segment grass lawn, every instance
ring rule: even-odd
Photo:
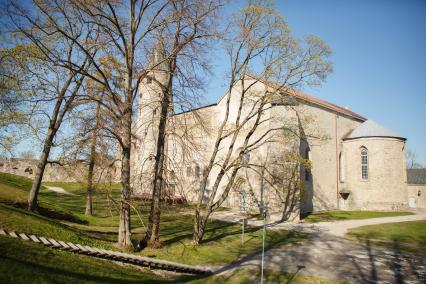
[[[135,269],[130,266],[117,264],[113,262],[53,249],[17,239],[0,236],[0,283],[130,283],[169,283],[214,284],[233,283],[238,284],[259,282],[260,276],[260,269],[240,269],[226,275],[198,276],[184,276],[167,273],[156,275],[147,269]],[[339,282],[332,282],[313,277],[275,271],[265,270],[264,276],[267,283],[320,284],[336,284]]]
[[[415,214],[411,212],[397,212],[391,211],[393,212],[375,211],[326,211],[324,212],[319,212],[311,214],[307,216],[303,219],[304,222],[311,223],[325,222],[334,221],[352,220],[359,219],[364,219],[384,217],[388,217],[410,215]]]
[[[396,251],[400,250],[412,252],[424,255],[426,255],[426,221],[412,221],[408,222],[388,223],[385,224],[364,226],[349,230],[347,235],[351,238],[364,242],[368,242],[389,247]]]
[[[8,174],[0,173],[0,227],[9,230],[13,230],[41,235],[61,240],[117,250],[113,245],[117,238],[118,222],[118,212],[116,206],[107,198],[107,194],[117,199],[119,195],[119,186],[115,185],[98,188],[94,196],[94,216],[84,216],[85,196],[85,190],[84,185],[76,183],[50,183],[48,184],[62,187],[77,196],[65,195],[50,191],[43,187],[40,192],[39,199],[40,209],[38,215],[26,211],[26,199],[32,182],[27,179]],[[140,255],[190,264],[207,265],[227,264],[260,250],[262,241],[262,228],[246,228],[245,244],[241,246],[241,225],[214,220],[208,223],[205,239],[198,247],[190,246],[192,227],[192,217],[187,214],[191,212],[190,207],[181,205],[172,206],[163,204],[161,228],[161,239],[164,245],[161,249],[145,249]],[[34,244],[16,244],[17,240],[2,239],[0,243],[2,254],[2,271],[9,271],[2,277],[9,277],[11,283],[19,270],[34,270],[34,274],[44,275],[52,266],[65,278],[59,282],[65,282],[77,279],[90,270],[96,271],[98,268],[90,268],[92,262],[91,258],[77,255],[67,252],[57,251]],[[266,246],[270,248],[298,242],[304,239],[304,235],[285,231],[267,230]],[[148,205],[138,200],[134,205],[141,210],[140,220],[136,212],[132,214],[132,230],[134,238],[139,239],[143,237],[147,220]],[[97,282],[116,282],[114,277],[119,277],[111,267],[111,280],[99,278],[97,272],[89,273],[85,280]],[[67,265],[68,261],[78,263],[76,270],[81,272],[74,275],[67,269],[60,268]],[[22,248],[27,247],[26,252],[18,252],[13,255],[9,247]],[[126,283],[134,282],[131,278],[120,278]],[[9,270],[5,269],[12,265],[18,268]],[[22,278],[32,273],[23,273]],[[194,277],[185,279],[195,281]],[[34,262],[31,258],[34,253]],[[55,267],[55,258],[58,265]],[[80,262],[80,258],[85,260]]]
[[[0,239],[0,283],[161,283],[166,282],[166,279],[156,276],[148,271],[139,271],[131,268],[120,266],[112,262],[49,248],[33,243],[1,236]]]

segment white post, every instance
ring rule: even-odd
[[[266,220],[264,216],[263,236],[262,251],[261,268],[261,284],[263,284],[263,279],[264,263],[264,250],[265,240],[265,236]]]
[[[264,266],[264,258],[265,244],[266,226],[267,207],[267,204],[262,204],[263,218],[264,216],[263,229],[262,246],[262,251],[261,268],[261,282],[259,283],[263,284]]]
[[[245,219],[243,216],[242,223],[242,246],[244,243],[244,238],[245,224]]]
[[[240,204],[240,212],[242,212],[242,216],[243,214],[241,221],[242,219],[242,237],[241,241],[242,245],[244,244],[244,240],[245,226],[245,215],[247,208],[246,193],[244,192],[241,193]]]

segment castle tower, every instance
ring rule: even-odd
[[[344,165],[342,169],[343,173],[341,177],[342,190],[347,196],[342,196],[341,205],[341,209],[352,210],[401,210],[407,208],[407,195],[405,153],[405,138],[375,122],[371,120],[367,120],[352,131],[343,140],[343,157]]]
[[[134,132],[136,137],[134,154],[133,169],[133,174],[132,178],[134,187],[134,194],[149,193],[151,189],[151,184],[153,176],[154,160],[156,149],[156,145],[158,137],[158,130],[163,92],[162,89],[168,81],[168,74],[166,71],[165,55],[160,51],[165,49],[161,45],[157,45],[150,59],[149,65],[151,70],[139,86],[139,98]]]

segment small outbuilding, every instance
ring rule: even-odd
[[[408,169],[407,172],[408,197],[408,204],[410,208],[426,208],[426,168],[419,169]]]

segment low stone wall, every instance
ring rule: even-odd
[[[88,169],[87,163],[82,162],[78,162],[70,165],[48,164],[47,163],[43,177],[43,181],[50,182],[85,182],[87,177]],[[21,176],[33,179],[36,171],[38,161],[31,159],[0,159],[0,172],[3,172]],[[99,181],[108,182],[111,178],[114,183],[115,177],[115,168],[111,167],[104,168],[96,167],[94,174],[94,181],[97,182]]]
[[[408,203],[411,208],[417,208],[426,209],[426,184],[424,185],[410,185],[409,183],[408,188]]]

